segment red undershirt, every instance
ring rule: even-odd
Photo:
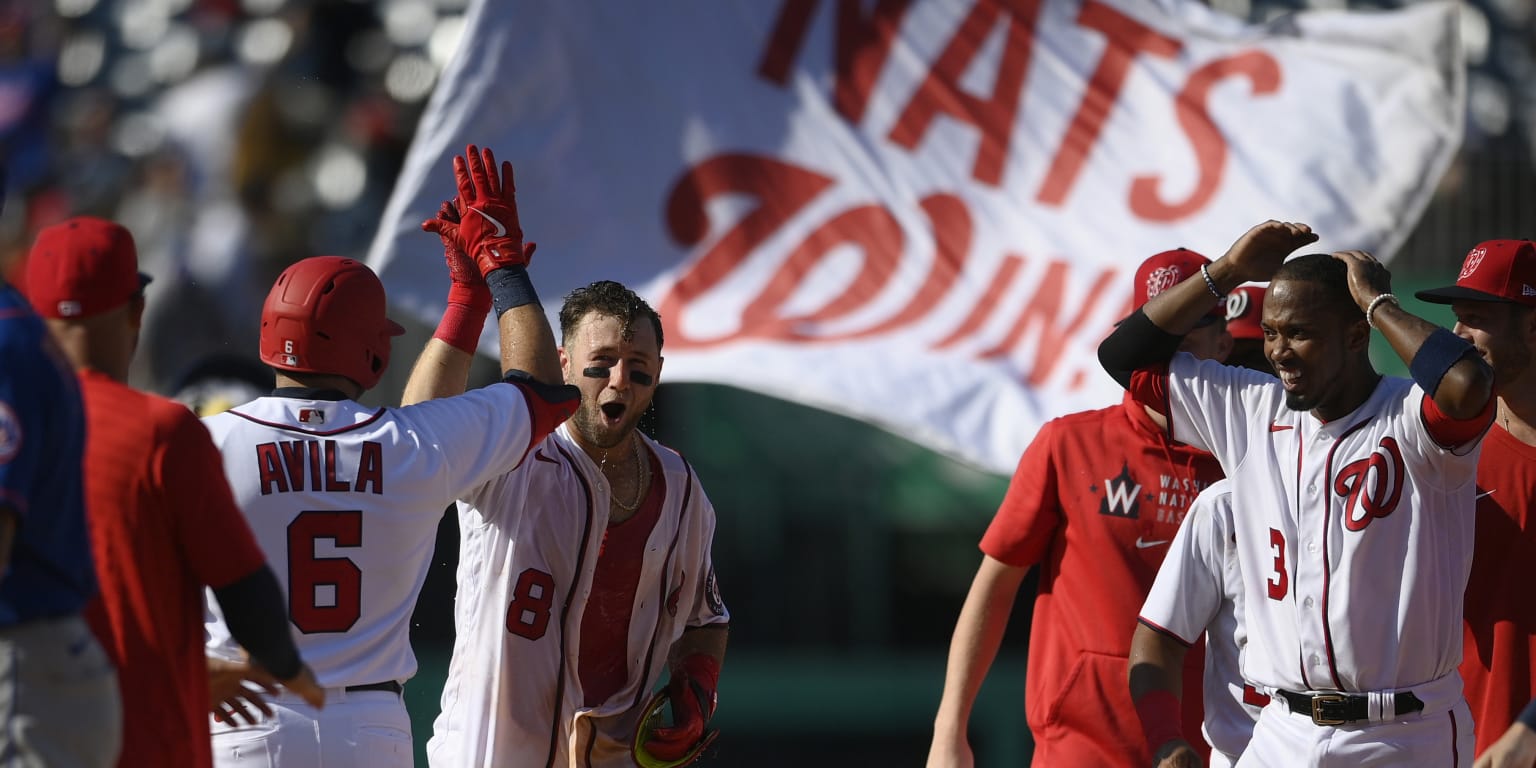
[[[605,531],[594,575],[592,588],[582,620],[578,664],[585,706],[599,706],[624,687],[629,675],[628,642],[629,629],[647,542],[659,518],[665,496],[665,485],[661,468],[654,455],[647,450],[652,482],[641,505],[633,516],[625,521],[608,525]]]

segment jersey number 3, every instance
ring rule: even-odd
[[[305,634],[346,632],[355,624],[361,613],[362,571],[351,559],[343,557],[315,557],[316,543],[322,539],[330,540],[334,547],[360,547],[362,537],[362,511],[303,511],[288,526],[289,611],[292,623]]]
[[[1286,568],[1286,548],[1284,536],[1279,530],[1270,528],[1270,543],[1274,553],[1273,569],[1274,573],[1267,581],[1268,597],[1276,601],[1284,599],[1288,592],[1289,580]]]

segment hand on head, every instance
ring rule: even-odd
[[[1223,258],[1235,272],[1241,282],[1267,282],[1289,255],[1299,248],[1317,241],[1318,237],[1307,224],[1269,220],[1253,227],[1241,236],[1229,249]]]
[[[1391,293],[1391,275],[1384,265],[1367,252],[1358,250],[1347,250],[1333,253],[1332,257],[1344,263],[1348,269],[1348,284],[1351,295],[1363,311],[1377,296]]]

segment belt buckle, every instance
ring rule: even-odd
[[[1311,700],[1311,718],[1314,724],[1322,726],[1333,726],[1345,724],[1349,721],[1344,716],[1343,707],[1348,701],[1348,696],[1327,694],[1325,695],[1314,695]],[[1323,709],[1330,705],[1339,705],[1338,716],[1334,717],[1327,717]]]

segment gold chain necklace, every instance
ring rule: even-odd
[[[612,502],[626,512],[634,512],[643,500],[644,483],[642,478],[640,441],[637,435],[633,435],[632,440],[634,448],[636,489],[634,501],[629,504],[625,504],[610,492]]]

